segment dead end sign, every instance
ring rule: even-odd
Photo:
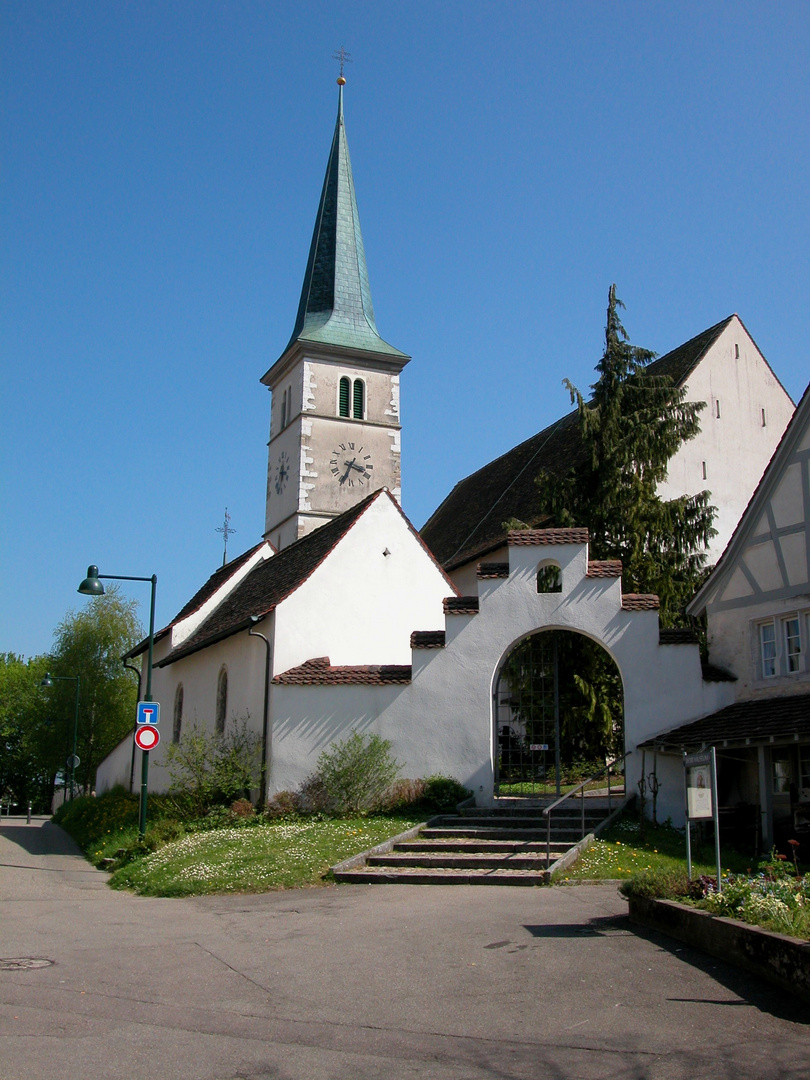
[[[158,745],[160,738],[159,730],[156,726],[147,723],[140,726],[136,729],[135,736],[135,741],[138,747],[147,753]]]
[[[137,705],[136,721],[138,725],[157,725],[159,722],[159,702],[140,701]]]

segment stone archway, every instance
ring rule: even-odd
[[[615,661],[601,644],[580,632],[541,627],[512,646],[498,668],[493,699],[494,735],[494,795],[514,797],[548,797],[598,772],[609,761],[624,754],[624,697],[621,675]]]

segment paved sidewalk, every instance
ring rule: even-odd
[[[617,1078],[621,1080],[707,1080],[711,1078],[805,1080],[810,1074],[810,1009],[779,992],[757,985],[751,978],[658,935],[632,930],[614,884],[543,889],[461,886],[354,886],[180,900],[141,898],[107,889],[106,875],[89,866],[63,832],[47,820],[3,819],[0,825],[0,957],[50,961],[42,966],[0,971],[0,1080],[57,1080],[76,1075],[86,1080],[366,1080],[380,1078],[438,1080]]]

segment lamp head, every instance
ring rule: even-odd
[[[47,671],[45,675],[41,681],[40,686],[44,688],[51,688],[54,684],[50,675]]]
[[[94,565],[89,565],[87,572],[87,576],[82,582],[78,588],[78,592],[85,595],[96,596],[104,595],[105,591],[104,587],[99,578],[98,566]]]

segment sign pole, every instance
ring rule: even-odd
[[[691,842],[691,821],[688,808],[688,775],[686,767],[686,752],[683,753],[684,763],[684,801],[687,808],[686,819],[686,845],[687,867],[688,879],[692,880]]]
[[[716,751],[713,745],[711,751],[712,787],[714,796],[713,804],[715,842],[716,868],[717,893],[721,893],[722,889],[721,872],[720,840],[719,833],[719,804],[717,778]]]

